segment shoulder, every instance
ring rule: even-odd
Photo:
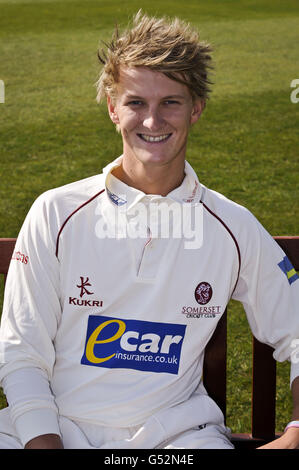
[[[247,257],[256,256],[262,250],[268,250],[277,257],[281,256],[281,249],[270,234],[252,212],[247,208],[233,201],[221,194],[213,190],[204,187],[202,201],[205,211],[218,220],[230,233],[242,255]]]
[[[55,188],[47,190],[36,198],[29,211],[24,222],[23,227],[39,227],[39,230],[50,232],[53,238],[56,238],[58,233],[66,219],[72,214],[90,201],[94,199],[103,192],[105,187],[103,174],[99,174]]]
[[[79,204],[91,198],[103,190],[105,186],[104,183],[104,179],[102,174],[99,174],[55,188],[48,190],[40,195],[38,199],[42,201],[43,203],[51,205],[52,204],[56,205],[65,204],[71,206]]]
[[[237,203],[220,193],[203,186],[203,189],[201,201],[204,207],[204,210],[219,220],[219,222],[225,225],[230,229],[237,234],[244,226],[244,224],[249,225],[254,225],[258,222],[253,214],[245,207]]]
[[[55,188],[46,191],[39,196],[34,202],[33,207],[36,207],[39,211],[44,210],[50,217],[54,214],[60,218],[66,217],[69,214],[84,204],[104,191],[105,185],[103,175],[101,174],[90,177],[74,182]]]

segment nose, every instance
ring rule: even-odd
[[[158,108],[154,107],[156,108],[149,108],[146,113],[143,120],[143,126],[147,129],[152,131],[156,131],[161,129],[165,123],[165,122]]]

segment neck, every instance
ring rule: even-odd
[[[127,153],[125,151],[120,165],[111,171],[113,175],[124,183],[145,193],[146,194],[158,194],[162,196],[165,196],[176,188],[181,185],[185,176],[185,160],[181,154],[179,158],[175,158],[170,161],[162,163],[144,162]]]
[[[129,165],[124,158],[121,165],[112,170],[112,174],[127,185],[135,188],[147,194],[157,194],[162,196],[166,196],[170,192],[181,185],[185,175],[184,170],[184,161],[180,162],[180,164],[176,166],[175,171],[170,169],[168,165],[164,165],[158,166],[154,165],[148,166],[142,164],[138,165]]]

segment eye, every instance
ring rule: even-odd
[[[175,100],[168,100],[164,101],[164,104],[168,105],[179,104],[180,104],[180,102]]]
[[[129,102],[128,101],[127,105],[134,106],[139,106],[143,104],[143,102],[139,100],[133,100]]]

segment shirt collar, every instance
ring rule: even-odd
[[[122,155],[106,166],[103,171],[107,196],[111,204],[115,207],[121,207],[127,211],[132,209],[135,205],[142,200],[145,202],[153,201],[158,202],[166,199],[182,203],[198,204],[199,203],[202,191],[202,187],[195,172],[189,163],[185,160],[185,177],[181,185],[173,190],[164,197],[159,195],[149,195],[133,187],[129,186],[117,178],[111,173],[113,169],[120,165],[122,160]]]

